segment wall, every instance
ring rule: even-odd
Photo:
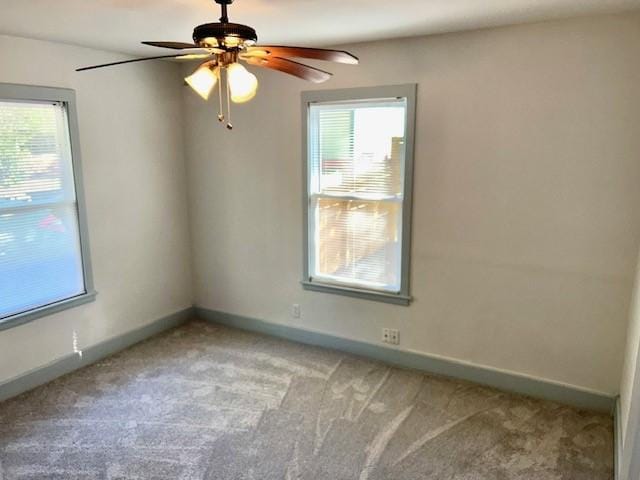
[[[621,414],[621,418],[623,438],[626,430],[633,393],[633,384],[636,373],[640,341],[640,260],[638,266],[638,272],[630,309],[628,330],[627,337],[627,345],[625,351],[625,357],[620,392]],[[640,391],[635,394],[640,396]]]
[[[630,309],[625,360],[623,370],[620,389],[620,419],[623,461],[621,463],[625,472],[629,471],[632,462],[632,451],[636,456],[640,454],[634,446],[640,432],[640,377],[638,377],[638,365],[640,361],[639,353],[640,339],[640,260],[638,261],[637,277]],[[640,458],[635,458],[632,463],[637,470]]]
[[[76,89],[90,238],[95,285],[99,294],[95,302],[40,319],[25,325],[0,332],[0,382],[72,353],[72,333],[77,330],[80,349],[144,325],[191,305],[191,280],[182,123],[181,80],[177,66],[164,62],[134,65],[95,72],[75,73],[74,69],[81,66],[123,59],[120,55],[58,44],[0,36],[0,82],[33,84]]]
[[[640,234],[638,214],[640,167],[640,14],[623,14],[348,46],[362,60],[359,67],[330,65],[334,79],[320,88],[275,72],[259,70],[260,90],[256,100],[234,108],[233,133],[217,125],[215,99],[207,104],[185,89],[187,153],[196,304],[203,307],[378,343],[383,325],[401,329],[401,348],[510,371],[612,395],[618,393],[630,295]],[[301,290],[302,252],[300,90],[413,83],[419,83],[417,121],[412,263],[412,306],[403,307]],[[289,314],[292,303],[300,303],[303,317],[295,321]]]

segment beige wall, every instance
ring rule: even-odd
[[[275,72],[259,71],[260,91],[254,102],[234,108],[234,132],[228,132],[217,124],[215,101],[206,104],[185,89],[187,146],[196,302],[200,306],[377,343],[383,326],[400,328],[402,348],[614,394],[618,392],[630,294],[640,236],[638,212],[640,168],[640,14],[570,20],[420,38],[348,46],[361,60],[361,66],[330,66],[337,76],[321,89],[405,83],[419,83],[416,143],[412,291],[415,301],[409,308],[301,290],[302,254],[300,91],[313,86]],[[300,303],[303,318],[294,321],[289,315],[292,303]]]
[[[190,253],[187,221],[182,120],[181,80],[176,65],[164,63],[137,65],[97,72],[74,73],[76,67],[121,59],[119,55],[57,44],[0,36],[0,82],[34,84],[76,89],[95,286],[99,294],[95,302],[40,319],[25,325],[0,332],[0,382],[52,361],[72,352],[72,335],[74,330],[78,332],[79,347],[83,348],[138,327],[191,305]]]

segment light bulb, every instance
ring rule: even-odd
[[[258,82],[256,76],[249,72],[248,70],[238,63],[233,63],[227,67],[227,77],[231,94],[231,100],[235,103],[243,103],[252,99],[256,94],[258,86]]]
[[[239,45],[240,41],[239,37],[237,37],[229,36],[225,37],[224,42],[225,46],[230,47],[234,47]]]
[[[205,100],[208,99],[211,92],[217,83],[219,74],[219,68],[216,68],[213,72],[208,65],[204,65],[199,68],[190,76],[184,79],[188,85]]]

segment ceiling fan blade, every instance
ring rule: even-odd
[[[171,55],[167,55],[148,57],[134,59],[103,64],[85,67],[80,68],[76,69],[77,72],[90,70],[107,67],[119,65],[139,62],[152,60],[169,58],[180,59],[203,58],[199,55],[189,54],[182,55],[176,54]]]
[[[210,53],[184,53],[186,54],[181,54],[174,57],[175,59],[182,60],[190,60],[203,59],[211,57],[213,55]]]
[[[310,59],[327,61],[339,63],[352,64],[359,64],[359,59],[348,52],[339,50],[323,49],[301,47],[283,46],[254,46],[248,48],[246,54],[250,56],[274,57],[293,57]]]
[[[143,41],[142,44],[150,46],[179,50],[184,49],[190,49],[199,48],[197,45],[183,42],[163,42],[147,41]]]
[[[242,55],[241,58],[251,65],[267,68],[280,71],[314,83],[321,83],[330,79],[332,75],[331,73],[306,65],[290,60],[277,57],[271,57],[265,58],[246,56]]]

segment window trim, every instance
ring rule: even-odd
[[[0,100],[5,100],[45,102],[58,102],[63,104],[66,110],[69,131],[71,155],[77,211],[80,248],[85,290],[83,294],[44,305],[0,319],[0,331],[15,327],[30,322],[39,318],[87,303],[95,300],[97,293],[94,287],[89,242],[86,206],[83,185],[78,120],[77,115],[75,91],[70,89],[14,84],[0,83]]]
[[[303,289],[313,291],[343,295],[358,298],[408,306],[412,300],[410,293],[410,271],[413,182],[417,84],[396,85],[326,90],[305,91],[301,93],[302,125],[302,150],[303,166],[302,173],[303,195],[302,199],[303,213],[303,278],[301,282]],[[309,106],[314,103],[329,102],[343,102],[384,99],[385,98],[406,98],[406,122],[403,209],[402,219],[403,225],[402,235],[401,284],[399,294],[321,282],[311,278],[309,268],[310,253],[309,248],[309,186],[310,182],[309,161]]]

